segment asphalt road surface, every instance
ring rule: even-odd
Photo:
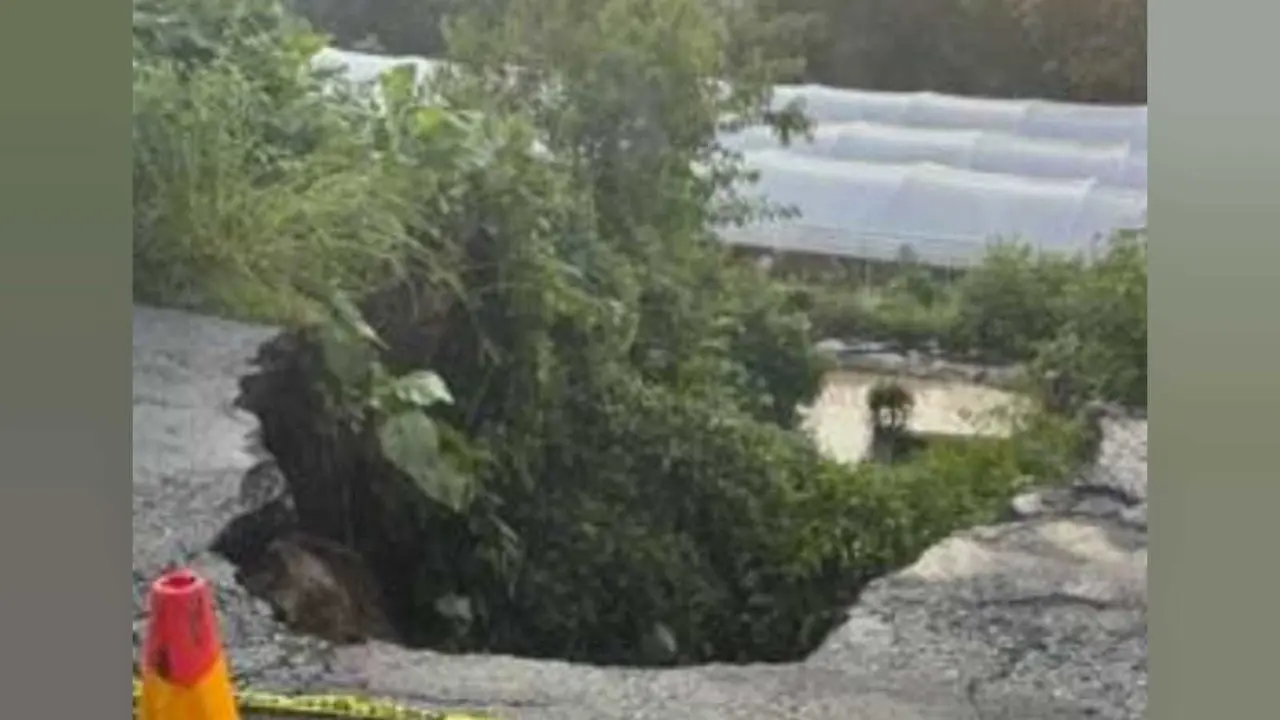
[[[1144,717],[1146,702],[1146,422],[1110,419],[1098,467],[1074,487],[1019,497],[1006,524],[964,531],[932,548],[914,566],[871,585],[842,628],[805,662],[768,666],[713,666],[673,670],[608,669],[494,656],[449,656],[376,644],[341,649],[288,633],[234,583],[230,566],[204,551],[214,534],[237,513],[238,480],[253,461],[253,418],[230,408],[238,378],[255,349],[273,330],[175,312],[137,308],[134,317],[134,439],[133,554],[135,655],[141,631],[147,582],[170,563],[187,563],[214,582],[225,644],[237,682],[260,689],[315,692],[354,690],[429,708],[468,708],[528,720],[761,720],[772,717],[802,720],[1132,720]]]

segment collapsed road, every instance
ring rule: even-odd
[[[882,720],[1135,720],[1144,716],[1147,696],[1146,571],[1146,422],[1118,417],[1106,419],[1099,460],[1073,486],[1032,493],[1015,500],[1006,523],[959,532],[926,552],[914,565],[869,585],[843,625],[808,660],[788,665],[710,666],[664,670],[605,668],[495,656],[453,656],[377,643],[340,647],[291,633],[273,619],[270,609],[237,586],[232,566],[206,550],[213,537],[240,512],[240,480],[255,462],[255,418],[232,407],[238,384],[258,346],[275,333],[269,328],[163,310],[135,308],[133,323],[133,564],[135,660],[143,626],[148,581],[170,564],[189,564],[213,583],[227,653],[238,684],[284,692],[359,691],[429,708],[478,709],[503,717],[536,720],[711,719]]]

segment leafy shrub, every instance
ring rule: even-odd
[[[1142,233],[1125,233],[1117,236],[1106,253],[1085,272],[1079,274],[1065,287],[1063,304],[1069,311],[1050,339],[1038,345],[1033,362],[1040,372],[1055,371],[1063,374],[1072,385],[1068,405],[1078,406],[1090,400],[1103,399],[1134,407],[1147,407],[1147,275],[1146,236]]]
[[[567,422],[577,442],[555,449],[548,471],[556,481],[538,487],[539,498],[512,504],[508,521],[521,537],[541,539],[526,545],[524,583],[506,617],[538,618],[533,626],[512,632],[515,651],[601,661],[653,661],[636,655],[646,636],[663,628],[677,644],[667,662],[776,660],[792,659],[819,643],[864,582],[915,557],[920,551],[966,523],[985,522],[1037,473],[1065,467],[1069,443],[1038,451],[1031,436],[926,454],[920,462],[890,471],[869,465],[853,470],[821,458],[806,438],[752,421],[730,405],[681,396],[665,388],[609,381],[607,388],[585,390]]]
[[[810,315],[815,334],[820,337],[847,339],[852,338],[890,342],[906,350],[920,350],[949,340],[955,331],[958,308],[954,295],[940,297],[928,306],[911,295],[896,288],[881,289],[841,283],[832,285],[818,285],[806,289],[812,299]]]
[[[956,287],[957,316],[949,339],[951,345],[978,350],[991,359],[1008,362],[1030,357],[1036,344],[1053,336],[1071,311],[1065,296],[1067,284],[1082,272],[1081,263],[1075,259],[1048,254],[1038,255],[1030,246],[1023,244],[995,245],[980,265],[965,274]]]
[[[787,431],[754,421],[730,403],[643,383],[627,372],[622,379],[601,374],[599,387],[582,386],[562,417],[575,441],[548,448],[548,481],[539,486],[537,498],[512,506],[512,525],[528,542],[516,617],[535,617],[534,624],[519,631],[521,652],[617,662],[644,660],[635,653],[647,635],[663,627],[676,642],[670,661],[783,659],[798,645],[818,641],[835,609],[831,587],[812,576],[824,560],[822,547],[798,547],[796,530],[815,520],[796,512],[794,499],[816,475],[832,471],[808,441]],[[806,621],[814,635],[802,638]]]
[[[763,281],[751,274],[739,274],[736,279],[740,285],[734,292],[742,299],[742,307],[732,320],[725,319],[734,331],[729,339],[728,354],[742,364],[740,385],[745,404],[758,419],[792,429],[799,422],[798,408],[809,404],[817,397],[829,365],[825,357],[813,351],[812,327],[802,299],[783,286]]]
[[[908,266],[903,279],[880,288],[852,287],[847,281],[813,282],[798,289],[811,299],[808,311],[818,336],[894,341],[905,349],[938,348],[951,355],[1000,363],[1028,364],[1037,378],[1051,372],[1071,384],[1066,408],[1097,399],[1145,408],[1146,399],[1146,233],[1119,232],[1098,256],[1087,262],[1081,258],[1036,253],[1027,245],[1014,244],[994,246],[984,261],[949,285],[935,282],[931,298],[911,289],[920,275]]]
[[[1029,483],[1048,478],[1063,478],[1078,464],[1082,445],[1077,422],[1041,416],[1029,416],[1017,420],[1018,431],[1011,440],[937,443],[930,445],[911,462],[880,471],[895,484],[886,491],[894,505],[883,517],[902,528],[884,528],[881,537],[897,551],[889,557],[899,563],[906,557],[913,557],[957,528],[991,522],[1015,494],[1026,489]]]

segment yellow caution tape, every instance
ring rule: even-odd
[[[261,715],[292,717],[318,717],[357,720],[486,720],[477,716],[447,712],[431,711],[402,705],[391,701],[340,694],[298,695],[277,694],[255,691],[236,691],[237,704],[242,711]],[[133,698],[135,720],[137,716],[137,706],[141,696],[141,681],[135,676],[133,680]]]

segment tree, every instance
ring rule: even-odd
[[[914,404],[914,400],[910,392],[897,382],[882,381],[874,384],[868,391],[867,404],[872,420],[877,429],[892,434],[901,434],[907,427]]]

